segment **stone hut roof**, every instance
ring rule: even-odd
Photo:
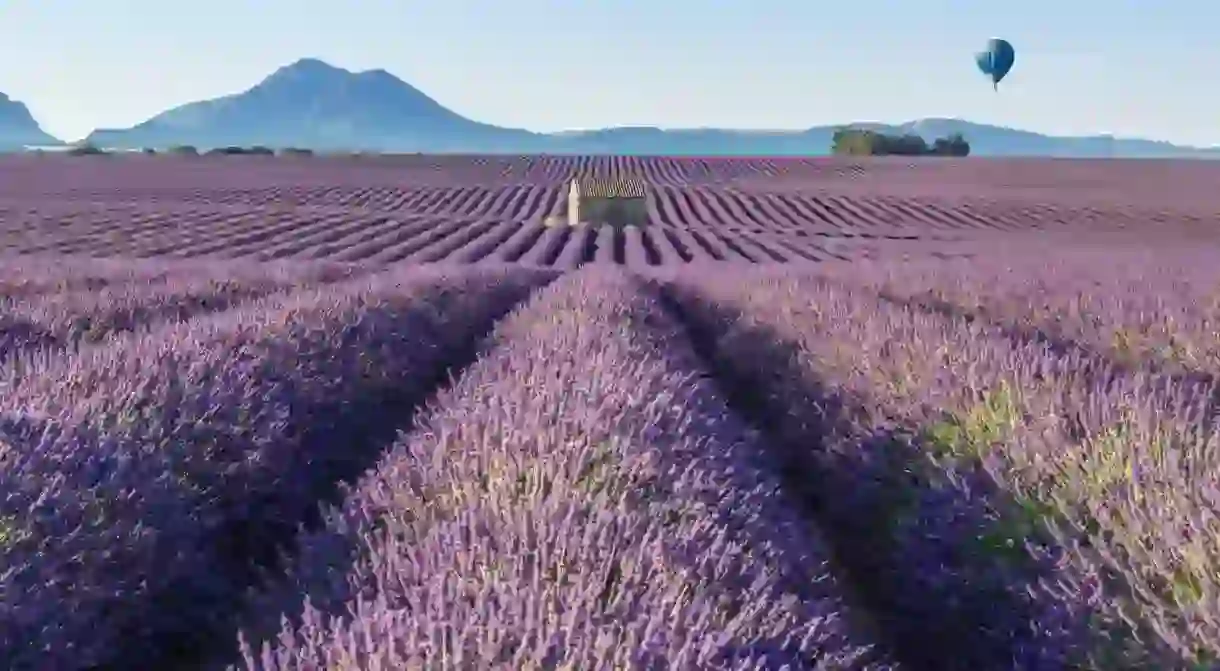
[[[643,180],[635,178],[617,178],[587,177],[574,180],[582,197],[597,198],[646,198],[646,185]]]

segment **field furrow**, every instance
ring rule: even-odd
[[[374,216],[354,216],[333,222],[330,226],[301,231],[277,244],[270,242],[266,245],[256,248],[249,253],[253,260],[264,261],[294,257],[309,257],[313,254],[318,258],[327,255],[316,250],[337,250],[345,248],[345,243],[350,242],[353,237],[366,239],[378,233],[378,228],[389,221],[388,217]]]
[[[1187,671],[1220,668],[1220,176],[1216,162],[925,157],[710,157],[325,153],[63,156],[0,156],[0,668],[27,671],[87,669],[313,670],[431,669],[636,670]]]
[[[456,263],[475,263],[481,261],[490,255],[497,249],[503,246],[526,226],[521,221],[496,221],[483,233],[467,241],[442,257],[444,261]]]
[[[371,263],[393,263],[405,259],[419,251],[446,238],[462,231],[470,225],[469,220],[457,219],[442,219],[433,221],[431,225],[419,231],[418,235],[413,235],[394,245],[385,247],[368,257],[367,261]]]
[[[564,270],[575,270],[587,262],[592,260],[595,245],[596,227],[583,223],[571,228],[571,233],[566,239],[562,248],[554,261],[555,267]]]
[[[5,608],[0,610],[0,656],[9,668],[170,668],[211,647],[225,632],[257,570],[277,560],[278,545],[289,540],[340,482],[361,472],[419,403],[502,314],[552,276],[522,270],[431,273],[420,271],[376,276],[330,290],[306,290],[203,320],[167,326],[125,341],[102,344],[50,362],[8,389],[0,412],[6,468],[0,473],[5,541],[0,547]]]
[[[495,248],[487,258],[491,261],[502,263],[511,263],[519,261],[525,253],[539,245],[540,240],[547,229],[539,223],[534,222],[520,226],[509,238]]]
[[[1151,378],[1114,379],[1083,361],[1033,345],[1015,346],[998,332],[879,303],[872,297],[828,284],[823,277],[790,275],[729,282],[703,276],[678,282],[671,294],[745,413],[788,450],[791,470],[818,478],[816,491],[798,479],[789,483],[807,498],[810,514],[833,532],[849,572],[869,585],[868,602],[898,644],[900,659],[923,668],[1177,668],[1207,660],[1220,638],[1211,630],[1210,567],[1220,565],[1209,540],[1199,544],[1189,530],[1219,516],[1203,485],[1220,467],[1196,427],[1200,410],[1194,390]],[[1148,534],[1179,539],[1162,546]],[[1166,446],[1182,451],[1167,462]]]
[[[682,251],[672,238],[672,233],[658,227],[649,227],[640,231],[647,245],[655,249],[660,265],[676,265],[688,261],[689,257],[682,254]]]
[[[84,344],[100,342],[118,334],[142,332],[164,322],[184,322],[195,316],[224,310],[243,302],[294,286],[279,280],[237,282],[221,280],[196,280],[186,278],[151,286],[132,285],[61,293],[29,299],[9,300],[0,305],[0,362],[6,374],[13,375],[18,368],[27,368],[22,359],[41,353],[74,348]]]
[[[733,416],[700,373],[697,360],[676,323],[664,314],[655,292],[620,272],[597,270],[572,275],[547,289],[500,324],[491,350],[440,395],[416,432],[403,436],[337,507],[327,510],[324,528],[300,537],[296,560],[280,584],[263,595],[258,625],[244,636],[246,670],[317,668],[337,659],[362,659],[366,665],[392,668],[446,663],[461,668],[520,669],[545,659],[547,668],[868,669],[896,668],[870,647],[869,631],[844,597],[818,530],[799,520],[776,495],[776,472],[754,433]]]
[[[655,249],[649,247],[640,229],[635,226],[628,226],[623,231],[623,263],[629,268],[637,269],[658,264],[659,260]],[[602,246],[599,241],[599,251]]]
[[[347,244],[328,250],[324,257],[331,260],[346,262],[365,262],[376,254],[387,249],[424,235],[436,227],[436,223],[434,219],[421,215],[414,215],[407,217],[389,219],[367,233],[362,233],[347,240]]]
[[[556,260],[575,228],[566,226],[555,226],[545,228],[534,244],[519,257],[519,261],[529,266],[550,266]]]
[[[497,225],[494,221],[482,220],[478,221],[465,222],[461,228],[453,233],[405,257],[402,261],[408,264],[429,263],[449,259],[457,251],[467,247],[471,243],[477,241],[484,235],[492,231]]]

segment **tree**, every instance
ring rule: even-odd
[[[908,135],[896,136],[880,135],[882,151],[880,155],[913,156],[921,156],[930,154],[930,150],[926,142],[922,137],[917,135],[907,134]]]
[[[271,149],[264,146],[257,146],[245,147],[233,145],[229,146],[213,148],[206,153],[209,155],[232,155],[236,156],[245,155],[255,155],[272,156],[275,152]]]
[[[969,155],[970,151],[970,147],[968,143],[960,133],[956,133],[946,138],[940,138],[935,141],[932,150],[933,154],[943,156],[964,157]]]
[[[835,155],[875,155],[879,134],[872,131],[842,128],[835,131],[833,138],[832,150]]]
[[[843,128],[836,131],[833,137],[832,152],[836,155],[881,156],[968,156],[970,150],[969,145],[961,134],[937,139],[930,147],[921,136],[912,134],[898,135],[888,135],[870,130]]]
[[[106,151],[90,143],[83,143],[78,145],[77,145],[68,150],[68,154],[72,156],[101,155],[107,154]]]

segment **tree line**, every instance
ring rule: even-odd
[[[256,155],[271,156],[277,154],[284,156],[313,156],[313,151],[306,148],[286,147],[277,151],[265,146],[242,147],[238,145],[212,148],[204,153],[207,155],[215,156],[222,155]],[[70,148],[67,153],[74,156],[105,155],[111,153],[104,149],[88,143],[81,143]],[[197,156],[202,153],[195,147],[190,145],[177,145],[161,151],[165,154],[191,156]],[[156,148],[144,148],[141,153],[151,155],[159,153]]]
[[[836,155],[903,156],[939,156],[962,157],[968,156],[970,152],[970,145],[960,133],[937,139],[930,145],[921,136],[912,134],[891,135],[869,130],[844,128],[836,131],[833,137],[832,153]]]

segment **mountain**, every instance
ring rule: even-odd
[[[1220,148],[1203,148],[1175,145],[1165,142],[1142,139],[1117,138],[1110,136],[1060,137],[955,119],[934,118],[917,120],[900,124],[864,123],[812,127],[803,131],[747,131],[720,129],[666,130],[655,128],[617,128],[565,134],[563,138],[570,150],[586,153],[647,153],[675,155],[825,155],[830,153],[834,133],[844,126],[890,134],[916,134],[930,141],[959,132],[970,143],[972,156],[1042,156],[1068,158],[1220,158]]]
[[[1109,135],[1074,137],[1052,136],[1004,127],[980,124],[954,119],[933,119],[915,121],[890,128],[887,132],[909,133],[918,134],[930,140],[960,132],[968,141],[974,154],[990,156],[1043,156],[1075,158],[1220,158],[1220,147],[1205,148],[1176,145],[1167,142],[1134,138],[1119,138]]]
[[[308,147],[316,150],[406,152],[649,154],[686,155],[828,155],[836,126],[819,126],[804,130],[752,131],[726,129],[663,129],[655,127],[626,127],[545,134],[487,124],[468,119],[448,109],[419,90],[384,70],[353,72],[308,57],[281,68],[244,92],[176,107],[129,129],[95,130],[85,141],[103,147],[121,149],[191,145],[201,148],[228,146]],[[1185,147],[1151,140],[1115,138],[1110,136],[1058,137],[955,119],[921,119],[903,124],[852,123],[847,125],[890,133],[916,133],[930,140],[959,132],[970,142],[973,155],[993,156],[1117,157],[1138,158],[1220,157],[1220,148]]]
[[[95,130],[85,140],[97,146],[117,148],[162,147],[173,145],[192,145],[203,148],[231,145],[285,147],[306,147],[321,150],[440,151],[491,152],[542,149],[546,137],[522,130],[503,128],[472,121],[452,112],[418,90],[382,69],[354,73],[315,59],[303,59],[279,69],[248,90],[220,98],[190,103],[165,112],[126,130]]]
[[[64,143],[43,131],[24,103],[12,99],[5,94],[0,93],[0,151],[18,150],[28,146],[58,146]]]

